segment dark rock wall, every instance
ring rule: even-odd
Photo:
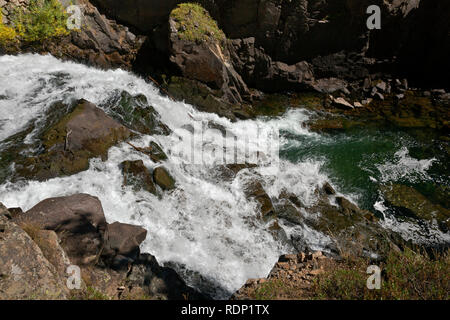
[[[419,84],[424,82],[437,86],[448,86],[450,81],[445,78],[449,67],[450,44],[449,37],[450,1],[412,0],[333,0],[203,0],[200,1],[216,20],[229,39],[255,38],[256,47],[261,47],[275,61],[280,61],[291,64],[344,50],[358,52],[368,48],[368,55],[377,58],[398,57],[394,70],[414,78]],[[154,46],[163,51],[167,50],[165,39],[167,34],[166,27],[170,11],[183,0],[130,0],[126,1],[112,0],[92,0],[97,6],[107,14],[140,31],[152,34]],[[366,8],[374,3],[382,8],[382,29],[369,32],[366,27]],[[419,8],[414,9],[419,2]]]

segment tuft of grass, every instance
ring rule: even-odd
[[[431,256],[424,252],[416,252],[410,249],[406,249],[402,252],[392,252],[380,266],[382,273],[382,282],[380,290],[367,290],[367,280],[369,276],[365,273],[370,262],[363,259],[346,259],[337,268],[318,277],[313,286],[313,296],[317,299],[363,300],[450,300],[450,278],[448,274],[450,267],[450,252],[436,253]]]
[[[72,300],[111,300],[111,298],[94,287],[92,286],[87,286],[86,289],[79,291],[72,291],[70,298]]]
[[[15,27],[15,31],[20,40],[28,42],[40,42],[52,38],[64,36],[68,35],[70,33],[67,27],[68,16],[62,4],[57,0],[31,0],[30,4],[25,8],[18,9],[13,18],[12,22]]]
[[[219,29],[216,21],[212,18],[207,10],[197,3],[182,3],[172,11],[170,16],[175,21],[180,39],[199,43],[214,40],[222,44],[227,39],[223,31]]]

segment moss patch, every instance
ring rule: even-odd
[[[178,7],[172,11],[170,17],[175,21],[180,39],[190,41],[201,43],[202,42],[213,40],[223,43],[226,39],[225,34],[219,28],[216,21],[211,17],[207,10],[203,8],[200,4],[194,3],[185,3],[178,5]]]

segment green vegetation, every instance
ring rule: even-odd
[[[289,288],[280,280],[268,280],[260,285],[252,294],[252,299],[259,300],[276,300],[281,294],[286,295],[290,295],[294,292],[289,292]]]
[[[94,287],[92,286],[87,286],[86,289],[82,290],[73,290],[71,293],[70,300],[111,300],[111,298]]]
[[[17,34],[14,28],[9,27],[3,24],[3,16],[1,8],[0,10],[0,44],[4,44],[12,42],[15,38],[16,38]]]
[[[175,21],[180,39],[188,41],[194,41],[199,43],[211,40],[215,40],[223,43],[226,39],[226,37],[222,30],[220,30],[215,20],[213,20],[207,10],[197,3],[183,3],[171,12],[171,17]]]
[[[12,23],[11,26],[6,26],[0,23],[0,44],[5,45],[15,40],[30,42],[40,42],[50,38],[60,37],[70,34],[66,24],[68,16],[60,2],[56,0],[31,0],[30,4],[25,8],[18,8],[11,19]]]
[[[400,252],[392,252],[381,266],[382,272],[382,282],[380,290],[367,290],[367,276],[366,271],[370,263],[362,259],[347,259],[335,269],[318,277],[313,286],[313,296],[318,299],[371,300],[450,300],[450,279],[448,273],[450,269],[450,253],[436,254],[432,257],[425,253],[417,253],[410,249]]]

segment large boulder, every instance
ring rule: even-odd
[[[101,249],[103,241],[103,235],[107,225],[101,203],[98,198],[85,194],[76,194],[71,196],[46,199],[35,206],[23,214],[15,217],[14,221],[21,225],[30,225],[36,228],[55,231],[59,236],[62,242],[62,246],[72,262],[79,265],[88,264],[96,260]]]
[[[244,98],[250,98],[250,93],[246,85],[240,76],[233,67],[227,45],[227,39],[224,33],[217,27],[216,22],[212,19],[207,11],[199,5],[195,4],[183,4],[172,11],[169,22],[170,30],[170,61],[176,65],[184,77],[202,82],[219,91],[219,97],[224,101],[232,105],[242,103]]]
[[[23,177],[31,179],[46,180],[55,177],[74,174],[88,169],[89,165],[89,160],[94,157],[100,157],[105,160],[107,157],[108,149],[117,143],[126,139],[131,136],[131,131],[110,117],[105,112],[86,100],[79,100],[73,110],[69,113],[64,115],[47,127],[44,132],[40,135],[41,145],[41,150],[38,155],[30,157],[25,157],[17,161],[16,166],[16,173],[19,177]],[[60,107],[65,110],[64,106],[59,105],[55,105],[53,109]],[[55,114],[59,113],[55,110]]]
[[[28,234],[15,223],[7,218],[8,214],[6,208],[0,203],[0,299],[32,299],[43,300],[66,299],[69,294],[67,286],[59,268],[63,268],[68,261],[63,261],[55,266],[47,259],[43,251],[33,240]],[[47,248],[47,253],[57,261],[57,256],[58,244],[54,242],[55,238],[48,234],[43,238],[48,240],[49,247],[41,242],[42,248]]]

